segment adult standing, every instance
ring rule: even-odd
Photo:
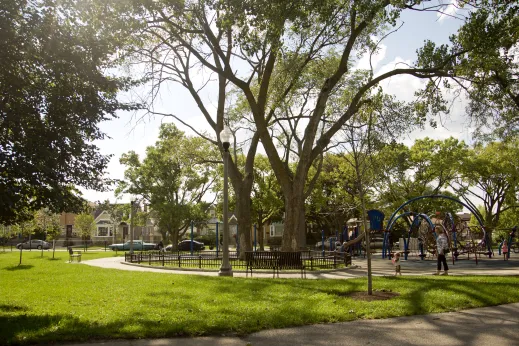
[[[436,239],[437,249],[437,272],[433,275],[440,275],[442,264],[443,262],[444,272],[442,275],[448,275],[448,267],[445,255],[449,248],[448,244],[448,240],[446,235],[441,227],[437,227],[436,231],[438,235]]]

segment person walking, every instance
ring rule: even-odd
[[[395,276],[400,275],[401,277],[402,273],[401,275],[400,255],[400,252],[396,252],[393,257],[392,262],[395,267]]]
[[[443,262],[444,271],[443,275],[448,275],[448,270],[449,270],[446,259],[446,254],[449,250],[448,240],[446,235],[445,235],[444,231],[441,227],[437,227],[436,231],[438,235],[436,239],[437,249],[437,271],[433,275],[440,275],[442,264]]]
[[[508,260],[508,250],[509,252],[507,240],[504,240],[502,246],[502,252],[504,256],[504,260]]]

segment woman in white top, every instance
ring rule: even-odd
[[[437,246],[437,272],[433,275],[439,275],[441,271],[441,267],[443,262],[444,271],[443,275],[448,275],[448,267],[445,254],[447,249],[449,248],[448,244],[448,240],[446,235],[441,227],[436,227],[436,231],[438,235],[436,240]]]

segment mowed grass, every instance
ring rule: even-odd
[[[380,318],[448,311],[515,302],[519,302],[519,277],[455,277],[400,277],[374,278],[374,289],[398,292],[399,296],[386,301],[358,301],[348,297],[348,293],[366,290],[366,279],[344,280],[260,279],[226,278],[135,272],[97,268],[86,265],[66,263],[68,256],[65,252],[56,253],[56,260],[51,260],[52,253],[45,252],[42,259],[39,252],[24,252],[23,266],[18,266],[18,252],[0,252],[0,344],[48,343],[54,341],[76,341],[118,338],[150,338],[184,336],[235,334],[241,335],[265,329],[368,318]],[[91,252],[88,256],[95,257],[113,256],[113,253],[103,251],[98,253]]]

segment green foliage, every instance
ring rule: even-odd
[[[470,151],[469,155],[460,167],[461,178],[457,184],[457,191],[465,197],[475,199],[478,203],[482,203],[483,212],[481,213],[481,217],[484,221],[486,226],[492,229],[499,225],[501,213],[510,209],[515,209],[519,207],[517,192],[519,187],[519,168],[515,163],[519,154],[519,139],[515,138],[506,142],[491,142],[486,145],[478,144]]]
[[[35,222],[34,215],[32,219],[28,219],[25,221],[18,222],[17,224],[11,226],[12,231],[16,234],[20,234],[24,237],[27,237],[33,234],[34,234],[37,229],[38,226]]]
[[[469,154],[469,150],[465,143],[451,137],[444,140],[435,140],[428,138],[416,140],[411,148],[398,144],[388,146],[382,150],[381,155],[384,175],[377,186],[380,196],[380,202],[388,212],[392,213],[398,207],[406,201],[416,196],[435,194],[443,194],[456,198],[460,196],[446,190],[456,179]],[[423,199],[410,204],[407,210],[429,214],[437,211],[454,213],[462,208],[459,204],[445,199]]]
[[[41,232],[45,234],[47,240],[51,240],[56,239],[60,236],[62,229],[60,222],[60,216],[57,214],[53,214],[49,212],[49,211],[45,209],[40,209],[42,210],[37,211],[35,215],[35,222],[38,228]]]
[[[267,157],[263,155],[256,155],[254,167],[254,181],[252,191],[253,193],[251,197],[252,203],[252,213],[258,227],[260,228],[268,221],[279,221],[282,219],[284,204],[283,196],[278,182],[271,167]]]
[[[215,246],[216,244],[216,236],[215,232],[210,231],[208,234],[195,237],[194,240],[204,243],[204,244],[206,247],[211,246]]]
[[[440,85],[447,89],[454,89],[457,95],[462,92],[467,95],[470,101],[467,112],[478,125],[479,135],[488,135],[490,130],[494,130],[490,137],[501,138],[516,134],[519,128],[519,80],[517,76],[519,62],[516,58],[519,40],[519,4],[514,1],[481,1],[477,7],[469,13],[468,18],[460,28],[457,33],[450,38],[451,42],[449,49],[446,45],[437,47],[431,42],[426,42],[425,46],[418,51],[419,57],[418,62],[421,67],[428,67],[435,66],[443,61],[447,61],[447,71],[446,75],[431,81],[421,95],[429,97],[425,103],[439,111],[446,111],[445,102],[441,95]],[[456,59],[448,59],[448,55],[456,55]]]
[[[163,239],[167,240],[168,234],[173,237],[173,242],[175,247],[178,237],[186,231],[190,221],[202,221],[206,219],[206,212],[208,204],[202,201],[203,196],[210,188],[215,178],[214,159],[216,157],[215,148],[201,138],[188,137],[172,124],[163,124],[160,130],[159,139],[154,146],[147,147],[146,157],[141,161],[135,152],[129,152],[121,157],[120,162],[127,167],[125,173],[125,180],[120,183],[117,191],[141,196],[149,205],[152,211],[152,216],[158,220],[158,225]]]
[[[75,217],[74,226],[76,230],[76,231],[80,236],[81,237],[85,239],[90,236],[91,236],[93,231],[95,231],[96,227],[96,226],[94,222],[94,218],[91,214],[87,214],[83,213],[84,214],[80,214]]]
[[[18,0],[1,0],[0,25],[2,32],[0,43],[0,58],[2,65],[0,72],[0,159],[2,168],[0,183],[0,222],[8,224],[32,218],[32,212],[46,207],[52,212],[72,211],[81,212],[85,206],[76,185],[88,189],[105,190],[107,182],[102,178],[110,157],[101,155],[94,142],[105,137],[98,127],[98,123],[115,117],[118,110],[128,110],[135,107],[117,100],[117,92],[130,86],[129,80],[109,76],[106,72],[112,65],[112,60],[127,38],[115,35],[116,30],[107,31],[96,17],[102,13],[101,8],[88,8],[84,1]]]

